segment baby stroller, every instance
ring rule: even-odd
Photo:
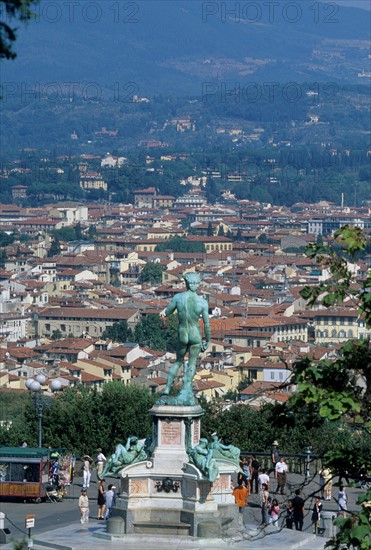
[[[46,496],[47,502],[61,502],[63,499],[61,493],[56,487],[52,485],[48,485],[46,488]]]

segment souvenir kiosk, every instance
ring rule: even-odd
[[[32,500],[39,502],[46,497],[46,488],[49,484],[50,458],[50,449],[44,448],[18,447],[0,447],[0,498],[5,497],[16,497],[25,500]]]

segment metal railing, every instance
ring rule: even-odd
[[[310,448],[308,448],[302,453],[296,454],[286,453],[282,453],[290,473],[302,475],[308,478],[317,474],[322,467],[322,459],[320,455],[312,454]],[[260,464],[260,469],[266,468],[268,470],[273,470],[271,454],[272,453],[252,451],[247,451],[243,450],[241,453],[241,459],[250,457],[255,454]]]

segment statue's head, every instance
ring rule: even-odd
[[[136,436],[131,436],[130,438],[130,442],[133,443],[137,443],[138,441],[138,437]]]
[[[196,291],[199,286],[201,282],[201,280],[198,274],[194,272],[186,273],[183,277],[185,281],[187,289],[189,289],[193,291]]]
[[[202,446],[207,446],[208,442],[209,441],[205,438],[200,438],[199,442],[201,445]]]

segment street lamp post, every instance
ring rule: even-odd
[[[306,479],[309,479],[311,477],[310,468],[311,459],[312,447],[308,445],[304,450],[305,455],[305,475]]]
[[[38,447],[41,448],[42,446],[42,420],[44,403],[42,397],[43,393],[42,386],[46,383],[47,377],[42,374],[38,374],[34,378],[30,378],[26,380],[26,386],[29,391],[33,392],[38,419]],[[61,382],[56,379],[51,381],[50,388],[53,391],[57,391],[61,389]]]

